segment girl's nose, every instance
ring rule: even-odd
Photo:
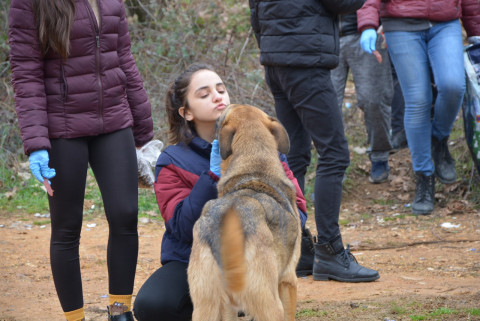
[[[216,103],[216,101],[220,101],[222,99],[222,95],[216,91],[214,91],[213,95],[213,99]]]

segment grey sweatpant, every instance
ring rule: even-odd
[[[339,103],[339,109],[342,106],[347,78],[350,68],[352,72],[357,97],[358,105],[364,112],[364,119],[368,136],[370,158],[372,162],[388,161],[389,152],[392,148],[390,138],[391,116],[391,104],[393,96],[393,86],[391,66],[388,54],[387,49],[381,48],[381,37],[378,37],[376,47],[382,56],[383,61],[380,65],[374,55],[366,53],[361,49],[360,42],[360,34],[354,34],[340,37],[340,48],[339,65],[331,73],[332,82],[336,91]]]

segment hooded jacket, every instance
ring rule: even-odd
[[[16,110],[25,152],[28,155],[35,150],[50,149],[50,139],[92,136],[112,132],[129,127],[133,128],[136,146],[141,146],[153,138],[153,122],[151,116],[151,109],[143,83],[130,50],[131,46],[123,0],[98,0],[99,14],[99,24],[87,0],[75,0],[75,16],[70,35],[70,53],[68,59],[61,58],[59,54],[50,50],[43,56],[30,0],[12,0],[9,15],[9,32],[10,58]]]

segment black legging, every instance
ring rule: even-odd
[[[50,257],[53,277],[59,300],[64,311],[71,311],[83,307],[82,283],[80,274],[79,247],[88,164],[90,164],[100,189],[109,226],[109,235],[107,253],[107,260],[109,280],[109,293],[119,295],[132,295],[138,251],[138,234],[137,229],[138,195],[137,162],[132,130],[128,128],[112,133],[96,136],[71,139],[51,139],[50,166],[56,170],[56,176],[51,180],[54,196],[49,198],[51,217],[51,234]]]
[[[188,264],[177,261],[171,261],[160,268],[150,276],[142,286],[137,295],[134,304],[134,314],[137,320],[142,321],[187,321],[191,320],[193,311],[193,305],[189,293],[187,270]]]

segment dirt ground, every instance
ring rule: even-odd
[[[388,182],[376,185],[368,183],[369,166],[366,156],[350,170],[349,177],[351,186],[343,199],[341,215],[341,226],[344,242],[349,244],[360,264],[379,270],[381,277],[376,282],[355,284],[349,283],[313,281],[311,277],[299,278],[298,290],[297,320],[480,320],[480,214],[467,202],[457,197],[453,201],[450,195],[463,193],[464,184],[438,185],[436,209],[431,216],[411,216],[408,202],[412,200],[414,189],[408,150],[404,150],[392,155],[390,160],[391,174]],[[33,223],[45,219],[31,215],[11,215],[3,212],[0,217],[0,320],[63,320],[62,313],[54,288],[49,265],[49,243],[50,225],[37,225]],[[106,320],[107,293],[106,254],[107,224],[102,216],[84,222],[81,244],[81,260],[87,320]],[[139,224],[140,246],[135,287],[135,294],[144,281],[159,265],[160,243],[164,227],[159,221],[142,219]],[[314,222],[309,219],[310,229],[315,230]]]

